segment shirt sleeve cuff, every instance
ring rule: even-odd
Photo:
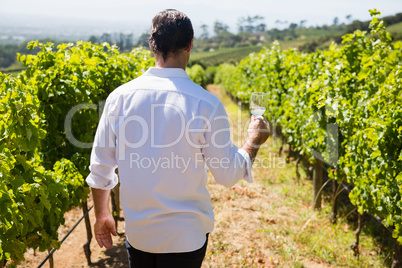
[[[251,170],[251,165],[252,165],[250,157],[248,153],[243,149],[239,149],[238,152],[242,155],[246,162],[246,169],[244,177],[244,181],[245,180],[250,183],[253,183],[253,180]]]
[[[111,180],[99,177],[91,173],[88,176],[86,179],[87,184],[92,188],[104,190],[109,190],[115,187],[118,183],[118,178],[117,174],[114,173],[114,177]]]

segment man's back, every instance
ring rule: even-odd
[[[152,68],[142,76],[122,86],[112,93],[108,99],[105,108],[111,127],[117,138],[116,155],[121,185],[122,206],[125,212],[126,228],[129,242],[138,249],[151,252],[179,252],[197,250],[205,241],[205,234],[213,230],[213,214],[209,193],[205,187],[207,178],[205,162],[202,153],[202,148],[206,144],[205,133],[211,128],[210,124],[220,100],[191,81],[182,69],[168,68]]]

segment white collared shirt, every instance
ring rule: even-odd
[[[118,168],[119,177],[121,184],[120,193],[125,222],[125,229],[129,243],[139,250],[156,253],[188,252],[202,248],[207,234],[213,230],[214,216],[209,193],[206,188],[208,167],[217,182],[230,188],[241,179],[252,182],[250,156],[242,149],[238,149],[230,140],[229,120],[221,101],[215,96],[193,82],[182,68],[160,68],[152,67],[141,76],[121,86],[111,93],[107,99],[97,130],[91,156],[90,173],[86,181],[90,187],[107,190],[116,186],[119,181],[114,169]]]

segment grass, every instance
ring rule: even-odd
[[[387,27],[387,31],[391,32],[392,33],[402,33],[402,22],[398,22],[400,23],[397,23]]]
[[[7,73],[13,77],[17,77],[19,73],[20,75],[21,71],[12,71],[14,72],[9,72]]]
[[[24,66],[19,62],[17,61],[13,63],[13,64],[6,68],[0,68],[0,72],[9,74],[16,77],[24,68]]]
[[[346,33],[345,32],[345,30],[333,29],[325,29],[307,28],[297,28],[296,27],[295,32],[298,36],[303,36],[306,38],[311,39],[309,38],[316,39],[317,39],[321,37],[329,36],[333,36]]]
[[[295,39],[297,40],[281,41],[279,43],[281,50],[286,50],[292,48],[292,49],[296,49],[308,41],[306,40],[299,40]]]
[[[347,204],[339,208],[339,218],[336,224],[330,224],[329,219],[331,208],[325,197],[320,212],[314,211],[311,206],[312,200],[312,185],[302,170],[302,180],[295,179],[295,162],[285,163],[285,155],[278,155],[279,141],[270,138],[260,151],[252,169],[254,181],[253,185],[243,181],[238,182],[234,187],[228,189],[216,183],[210,175],[208,186],[216,217],[215,229],[211,234],[206,256],[203,267],[359,267],[384,267],[388,264],[392,255],[387,242],[381,239],[390,235],[379,232],[375,234],[375,229],[384,230],[367,221],[360,238],[359,250],[360,254],[359,258],[355,257],[350,247],[355,240],[353,231],[356,227],[353,222],[353,207]],[[225,94],[223,89],[209,85],[208,89],[218,95],[224,104],[231,121],[232,139],[235,144],[242,145],[245,139],[244,132],[249,122],[249,116],[248,111],[240,111],[237,105]]]

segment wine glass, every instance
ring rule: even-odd
[[[262,116],[264,113],[266,109],[266,94],[261,92],[254,92],[251,94],[250,101],[250,111],[255,117]]]

